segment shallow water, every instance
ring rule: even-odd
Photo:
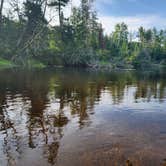
[[[164,165],[166,157],[166,73],[152,72],[121,71],[105,72],[98,72],[73,69],[57,69],[52,70],[50,69],[31,71],[18,70],[8,70],[0,71],[0,166],[53,166],[114,166],[128,165],[141,166],[153,166]]]

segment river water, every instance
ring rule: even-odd
[[[83,166],[123,166],[127,165],[140,166],[163,166],[166,161],[166,73],[162,72],[115,71],[109,72],[81,70],[75,69],[60,69],[28,70],[15,69],[0,71],[0,166]]]

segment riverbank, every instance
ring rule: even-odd
[[[9,60],[2,58],[0,58],[0,69],[12,68],[16,67],[31,68],[43,68],[47,67],[47,66],[40,62],[33,59],[29,59],[26,61],[23,62],[25,63],[22,63],[18,64],[20,63],[15,63]]]
[[[0,58],[0,69],[5,68],[11,68],[15,66],[15,64],[8,60]]]
[[[73,66],[71,65],[70,67],[84,68],[88,68],[94,70],[107,70],[105,71],[114,70],[133,70],[137,69],[142,70],[152,70],[165,69],[166,67],[165,65],[159,64],[147,63],[149,64],[140,65],[139,67],[135,67],[134,65],[130,63],[118,62],[113,62],[101,61],[98,61],[91,63],[86,66]],[[62,68],[67,66],[59,65],[47,65],[37,60],[33,59],[26,59],[28,60],[21,62],[23,63],[15,63],[9,60],[2,58],[0,58],[0,69],[4,69],[18,67],[26,68],[31,69],[40,69],[49,67],[53,67],[57,68],[61,67]]]

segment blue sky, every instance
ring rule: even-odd
[[[154,27],[154,26],[159,29],[163,28],[164,30],[166,27],[166,0],[96,0],[95,2],[95,6],[98,12],[99,19],[102,23],[106,33],[111,33],[116,23],[120,22],[124,22],[127,23],[130,31],[135,31],[139,28],[137,27],[143,26],[146,28]]]
[[[141,14],[159,14],[165,16],[166,14],[165,10],[166,4],[166,0],[96,0],[95,4],[100,13],[104,15],[121,16],[131,16]]]

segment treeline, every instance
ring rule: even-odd
[[[10,3],[11,8],[9,14],[5,16],[4,4],[5,0],[1,0],[0,9],[0,57],[11,61],[16,64],[23,65],[36,65],[37,62],[46,66],[62,65],[65,66],[84,66],[118,68],[149,68],[153,66],[166,65],[166,30],[157,31],[155,28],[146,30],[141,26],[136,34],[133,38],[133,34],[129,33],[127,25],[124,23],[117,24],[114,31],[109,35],[105,35],[102,25],[99,23],[97,14],[93,8],[93,0],[80,0],[80,7],[72,7],[71,13],[70,17],[66,18],[64,16],[64,11],[70,2],[67,0],[27,0],[19,2],[19,0],[12,0]],[[47,16],[47,10],[53,10],[57,17],[48,19]],[[58,26],[52,26],[51,23],[57,21],[58,16]]]

